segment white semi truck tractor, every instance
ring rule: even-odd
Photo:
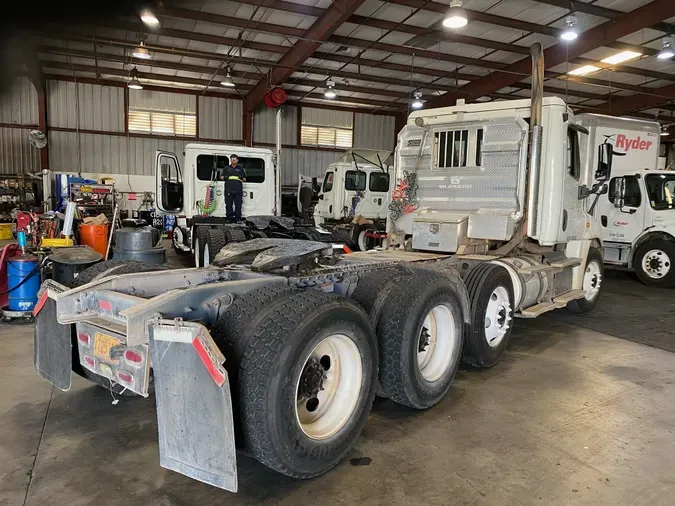
[[[350,149],[343,154],[338,161],[328,166],[323,179],[317,201],[313,211],[313,217],[316,230],[324,240],[347,244],[352,248],[365,251],[381,245],[386,235],[385,231],[393,182],[389,166],[384,165],[392,152],[388,151],[361,149]]]
[[[237,448],[244,451],[272,469],[294,478],[310,478],[327,472],[349,454],[366,423],[376,393],[413,409],[429,409],[445,397],[461,361],[483,368],[496,365],[508,344],[515,318],[533,318],[558,307],[586,313],[596,305],[602,286],[602,229],[591,208],[611,177],[612,149],[602,146],[596,167],[589,168],[579,153],[587,132],[560,98],[543,98],[542,46],[534,45],[533,99],[462,105],[413,113],[399,135],[394,163],[397,205],[388,220],[391,244],[385,249],[335,256],[329,244],[309,241],[263,238],[225,245],[209,267],[142,273],[106,271],[102,263],[87,284],[69,289],[49,279],[43,284],[36,309],[35,362],[38,373],[63,391],[70,388],[72,371],[91,378],[113,391],[146,397],[155,392],[161,466],[223,489],[237,491]]]
[[[601,196],[595,214],[600,220],[603,231],[603,253],[605,264],[616,268],[633,270],[641,281],[648,285],[666,287],[675,286],[675,187],[675,172],[668,170],[658,170],[658,160],[661,126],[656,122],[589,114],[581,114],[578,121],[589,130],[586,145],[581,146],[584,159],[590,168],[596,163],[599,146],[605,143],[612,144],[615,156],[608,194]]]

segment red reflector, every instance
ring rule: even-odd
[[[78,341],[83,345],[88,347],[90,344],[90,336],[88,333],[84,332],[78,332],[77,335]]]
[[[351,254],[352,252],[352,251],[347,245],[343,245],[343,250],[345,253],[346,254]]]
[[[225,381],[224,373],[214,363],[206,349],[198,337],[193,339],[192,343],[199,356],[213,380],[218,386],[222,386]]]
[[[100,302],[99,300],[99,308],[105,311],[112,311],[112,302],[103,300],[101,300]]]
[[[140,353],[136,351],[127,349],[129,350],[126,350],[124,356],[126,361],[132,364],[137,365],[142,363],[144,359],[143,354]]]
[[[33,311],[33,316],[35,317],[41,310],[46,302],[46,301],[48,297],[48,292],[45,290],[42,294],[38,302],[34,308]]]
[[[92,368],[95,368],[95,360],[91,357],[87,355],[84,355],[84,361],[86,365]]]
[[[132,374],[128,372],[124,371],[118,371],[117,374],[118,380],[123,383],[128,384],[133,384],[134,379]]]

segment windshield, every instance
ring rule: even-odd
[[[661,175],[652,174],[645,177],[645,181],[650,203],[653,209],[660,210],[673,209],[673,200],[675,197],[675,174]]]

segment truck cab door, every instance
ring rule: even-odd
[[[388,173],[380,171],[372,171],[368,176],[368,183],[367,190],[361,204],[357,208],[357,213],[367,218],[371,219],[386,218],[390,194],[390,177]]]
[[[585,232],[587,220],[586,199],[579,199],[579,188],[583,185],[580,146],[580,132],[568,125],[564,145],[566,169],[563,181],[563,190],[562,200],[563,206],[561,224],[558,237],[562,243],[581,238]]]
[[[631,243],[641,234],[644,229],[645,209],[648,204],[648,199],[645,195],[644,185],[642,179],[636,175],[624,176],[625,192],[624,204],[620,207],[615,207],[615,182],[619,177],[615,177],[610,181],[608,194],[602,196],[598,206],[598,211],[603,230],[603,240],[610,242]]]
[[[157,150],[156,155],[155,173],[156,175],[156,194],[157,206],[160,211],[165,214],[175,214],[179,213],[183,210],[184,196],[184,188],[182,176],[178,159],[175,153]]]
[[[270,160],[266,160],[261,157],[245,157],[243,156],[239,158],[239,163],[244,169],[246,173],[246,180],[243,184],[242,212],[243,216],[268,215],[272,214],[274,205],[275,193],[274,167]]]
[[[319,197],[318,203],[315,207],[314,215],[317,217],[326,218],[332,218],[334,205],[334,196],[335,192],[333,191],[335,174],[332,170],[326,172]]]

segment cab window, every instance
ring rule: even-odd
[[[370,174],[369,187],[370,192],[381,192],[385,193],[389,191],[389,174],[382,172],[374,172]]]
[[[218,180],[223,173],[225,167],[229,165],[229,157],[222,155],[201,154],[197,156],[196,170],[197,174],[197,179],[201,181],[209,181]]]
[[[345,189],[348,191],[364,191],[366,188],[366,173],[362,171],[356,171],[350,170],[345,172]]]
[[[323,193],[327,193],[332,191],[333,185],[334,173],[331,171],[326,173],[324,180],[322,189]]]
[[[673,209],[675,206],[675,175],[669,174],[653,174],[645,177],[646,186],[651,207],[657,210],[662,210]]]

